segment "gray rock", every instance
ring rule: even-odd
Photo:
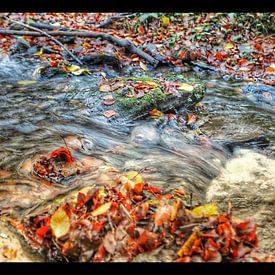
[[[218,177],[211,182],[206,195],[207,201],[215,201],[221,210],[227,211],[228,202],[230,201],[233,207],[233,215],[246,220],[250,220],[257,223],[258,227],[257,230],[259,241],[259,246],[267,253],[274,252],[275,246],[274,236],[275,232],[275,160],[250,150],[241,149],[237,152],[236,157],[227,162],[226,166]]]

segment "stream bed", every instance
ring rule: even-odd
[[[159,127],[158,121],[151,118],[133,121],[128,121],[120,117],[110,121],[95,110],[101,104],[93,94],[98,88],[97,83],[102,77],[99,72],[88,77],[58,78],[41,81],[27,85],[17,84],[18,80],[29,80],[32,76],[30,69],[15,62],[1,62],[0,67],[0,209],[2,214],[24,215],[31,212],[36,206],[46,202],[50,203],[58,195],[67,190],[82,187],[92,182],[104,184],[101,180],[102,173],[111,167],[119,171],[142,170],[146,179],[155,186],[168,192],[180,187],[193,194],[194,203],[214,200],[221,209],[226,209],[229,197],[235,213],[243,218],[255,218],[258,225],[260,245],[266,252],[274,252],[275,247],[273,239],[274,234],[275,162],[274,157],[275,147],[275,129],[274,110],[250,102],[239,90],[245,83],[235,80],[226,80],[214,74],[195,73],[205,82],[207,88],[201,109],[197,115],[200,128],[211,141],[211,145],[202,145],[192,142],[192,131],[171,130]],[[95,169],[90,173],[77,176],[65,186],[51,186],[34,178],[26,167],[34,155],[48,153],[64,145],[64,138],[82,144],[74,153],[74,157],[80,160],[88,156],[95,160]],[[253,138],[263,134],[269,141],[269,145],[263,149],[250,147],[245,149],[236,147],[231,153],[221,145],[225,142],[232,142]],[[173,69],[164,68],[147,74],[157,76],[175,73]]]

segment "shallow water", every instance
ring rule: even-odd
[[[44,202],[51,201],[57,196],[77,187],[93,184],[104,184],[101,179],[102,175],[111,167],[120,172],[130,170],[143,171],[144,178],[153,185],[168,191],[182,187],[188,192],[192,192],[194,201],[203,201],[209,184],[220,172],[230,155],[221,145],[223,141],[232,141],[251,138],[262,133],[270,139],[270,144],[265,153],[273,156],[275,136],[274,131],[275,125],[274,114],[271,110],[248,101],[238,90],[244,83],[231,81],[226,81],[214,75],[201,75],[207,85],[207,93],[203,101],[204,109],[199,114],[199,121],[202,125],[201,129],[213,141],[211,145],[200,145],[194,142],[192,132],[175,130],[164,131],[159,129],[156,121],[150,118],[138,121],[132,122],[120,118],[109,123],[100,113],[101,109],[100,101],[96,98],[97,88],[97,83],[102,77],[99,72],[89,77],[63,78],[42,81],[29,85],[18,85],[16,81],[33,77],[33,72],[29,67],[5,60],[0,63],[0,130],[0,170],[9,171],[10,175],[0,178],[0,207],[3,212],[19,214],[33,211],[34,207]],[[73,153],[75,158],[79,160],[88,155],[101,162],[89,173],[79,175],[71,180],[65,185],[57,185],[53,186],[33,177],[25,167],[26,161],[31,160],[35,155],[49,152],[64,145],[63,137],[77,137],[81,145]],[[173,73],[170,69],[163,69],[152,74],[159,74]]]

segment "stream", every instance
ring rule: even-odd
[[[101,73],[96,73],[88,77],[61,78],[39,81],[29,85],[18,85],[17,80],[31,80],[33,73],[30,67],[24,66],[17,62],[3,59],[0,64],[0,171],[8,171],[0,179],[0,212],[21,216],[29,213],[42,203],[49,203],[58,195],[73,189],[93,183],[105,184],[101,175],[111,168],[118,171],[141,170],[145,179],[153,185],[168,192],[179,187],[193,194],[193,203],[205,202],[209,199],[208,190],[214,179],[217,183],[222,171],[226,171],[227,163],[240,157],[240,149],[236,148],[233,153],[223,147],[221,143],[253,138],[262,134],[271,141],[265,149],[251,147],[241,152],[244,166],[252,156],[257,160],[260,156],[269,162],[271,168],[255,176],[256,179],[265,181],[272,176],[274,184],[274,156],[275,128],[274,111],[249,101],[239,90],[245,83],[235,80],[226,80],[215,74],[196,73],[205,83],[207,87],[206,95],[202,102],[204,108],[197,114],[201,129],[211,141],[211,145],[202,145],[192,142],[192,133],[185,131],[161,129],[156,120],[149,118],[132,122],[119,117],[111,123],[96,110],[100,103],[93,94],[97,89],[97,83],[101,78]],[[50,152],[65,145],[63,138],[71,137],[82,145],[72,153],[77,160],[89,156],[95,160],[95,168],[92,172],[77,176],[64,185],[51,186],[33,177],[26,167],[26,163],[36,155]],[[147,74],[152,75],[162,75],[173,73],[173,69],[163,68]],[[233,172],[243,174],[242,170]],[[271,202],[270,207],[275,207]]]

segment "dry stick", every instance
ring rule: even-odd
[[[128,51],[141,57],[148,61],[151,65],[157,66],[159,62],[159,61],[154,58],[140,49],[134,46],[134,45],[131,41],[119,38],[109,34],[98,32],[73,31],[53,31],[46,33],[39,30],[39,32],[25,31],[12,30],[8,30],[0,29],[0,35],[18,35],[25,36],[49,36],[47,35],[54,36],[77,36],[93,38],[101,38],[108,41],[112,43],[114,43],[128,50]]]
[[[12,19],[5,17],[5,19],[11,22],[21,25],[25,27],[36,31],[48,37],[61,47],[76,61],[81,65],[83,65],[83,63],[70,51],[66,48],[63,44],[53,37],[48,33],[39,29],[28,25],[21,22],[16,21]]]

